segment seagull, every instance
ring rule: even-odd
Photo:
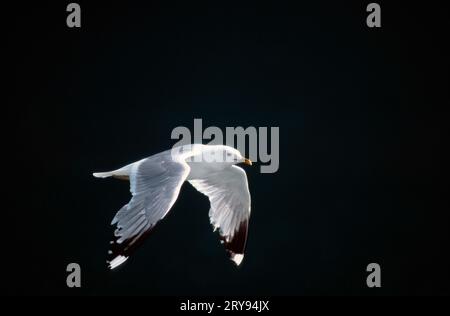
[[[110,242],[110,249],[108,253],[112,259],[107,261],[108,265],[111,270],[116,268],[126,261],[130,255],[143,241],[153,229],[157,223],[165,217],[176,201],[183,183],[187,181],[197,190],[208,197],[210,202],[209,218],[214,230],[218,230],[221,241],[224,245],[230,259],[238,266],[242,263],[246,245],[248,225],[251,211],[251,201],[246,172],[235,164],[241,163],[252,165],[252,161],[246,158],[235,148],[223,145],[214,145],[192,144],[173,148],[127,165],[114,171],[93,173],[93,177],[102,178],[111,177],[129,181],[132,196],[129,202],[118,211],[110,224],[115,225],[114,240]]]

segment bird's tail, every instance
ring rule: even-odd
[[[114,175],[114,172],[97,172],[92,174],[94,175],[92,176],[99,178],[106,178]]]
[[[128,180],[131,170],[131,166],[134,164],[131,164],[124,167],[113,171],[105,172],[99,172],[93,173],[93,176],[98,178],[102,178],[113,177],[121,179]]]

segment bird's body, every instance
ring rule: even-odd
[[[143,159],[111,172],[94,173],[95,177],[105,178],[112,177],[129,180],[132,197],[129,203],[122,207],[117,213],[112,222],[118,226],[114,234],[117,240],[111,242],[110,254],[112,259],[109,263],[111,270],[124,262],[130,254],[152,229],[169,211],[178,197],[182,184],[186,181],[190,182],[197,190],[209,198],[211,206],[209,213],[210,219],[215,229],[219,230],[220,235],[231,258],[238,266],[242,261],[246,243],[248,222],[250,214],[250,195],[245,171],[234,164],[241,163],[251,164],[250,160],[246,159],[234,148],[221,145],[207,145],[196,144],[175,148]]]

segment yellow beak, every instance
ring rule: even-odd
[[[243,163],[250,166],[252,165],[252,161],[250,159],[246,158],[244,158],[244,162]]]

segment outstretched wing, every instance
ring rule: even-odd
[[[158,221],[164,218],[175,202],[178,196],[181,187],[190,172],[190,168],[184,160],[174,161],[170,152],[168,151],[137,162],[131,166],[129,177],[132,196],[130,202],[121,208],[115,216],[111,224],[117,226],[114,234],[117,240],[111,242],[111,248],[109,253],[112,259],[109,263],[109,267],[113,269],[121,264],[128,258],[130,254],[148,234]]]
[[[215,229],[219,229],[220,235],[231,259],[239,266],[243,258],[246,244],[249,217],[250,217],[251,202],[247,179],[245,171],[241,168],[234,165],[224,170],[209,174],[201,179],[188,180],[197,190],[205,195],[209,198],[211,206],[209,213],[211,222]]]

